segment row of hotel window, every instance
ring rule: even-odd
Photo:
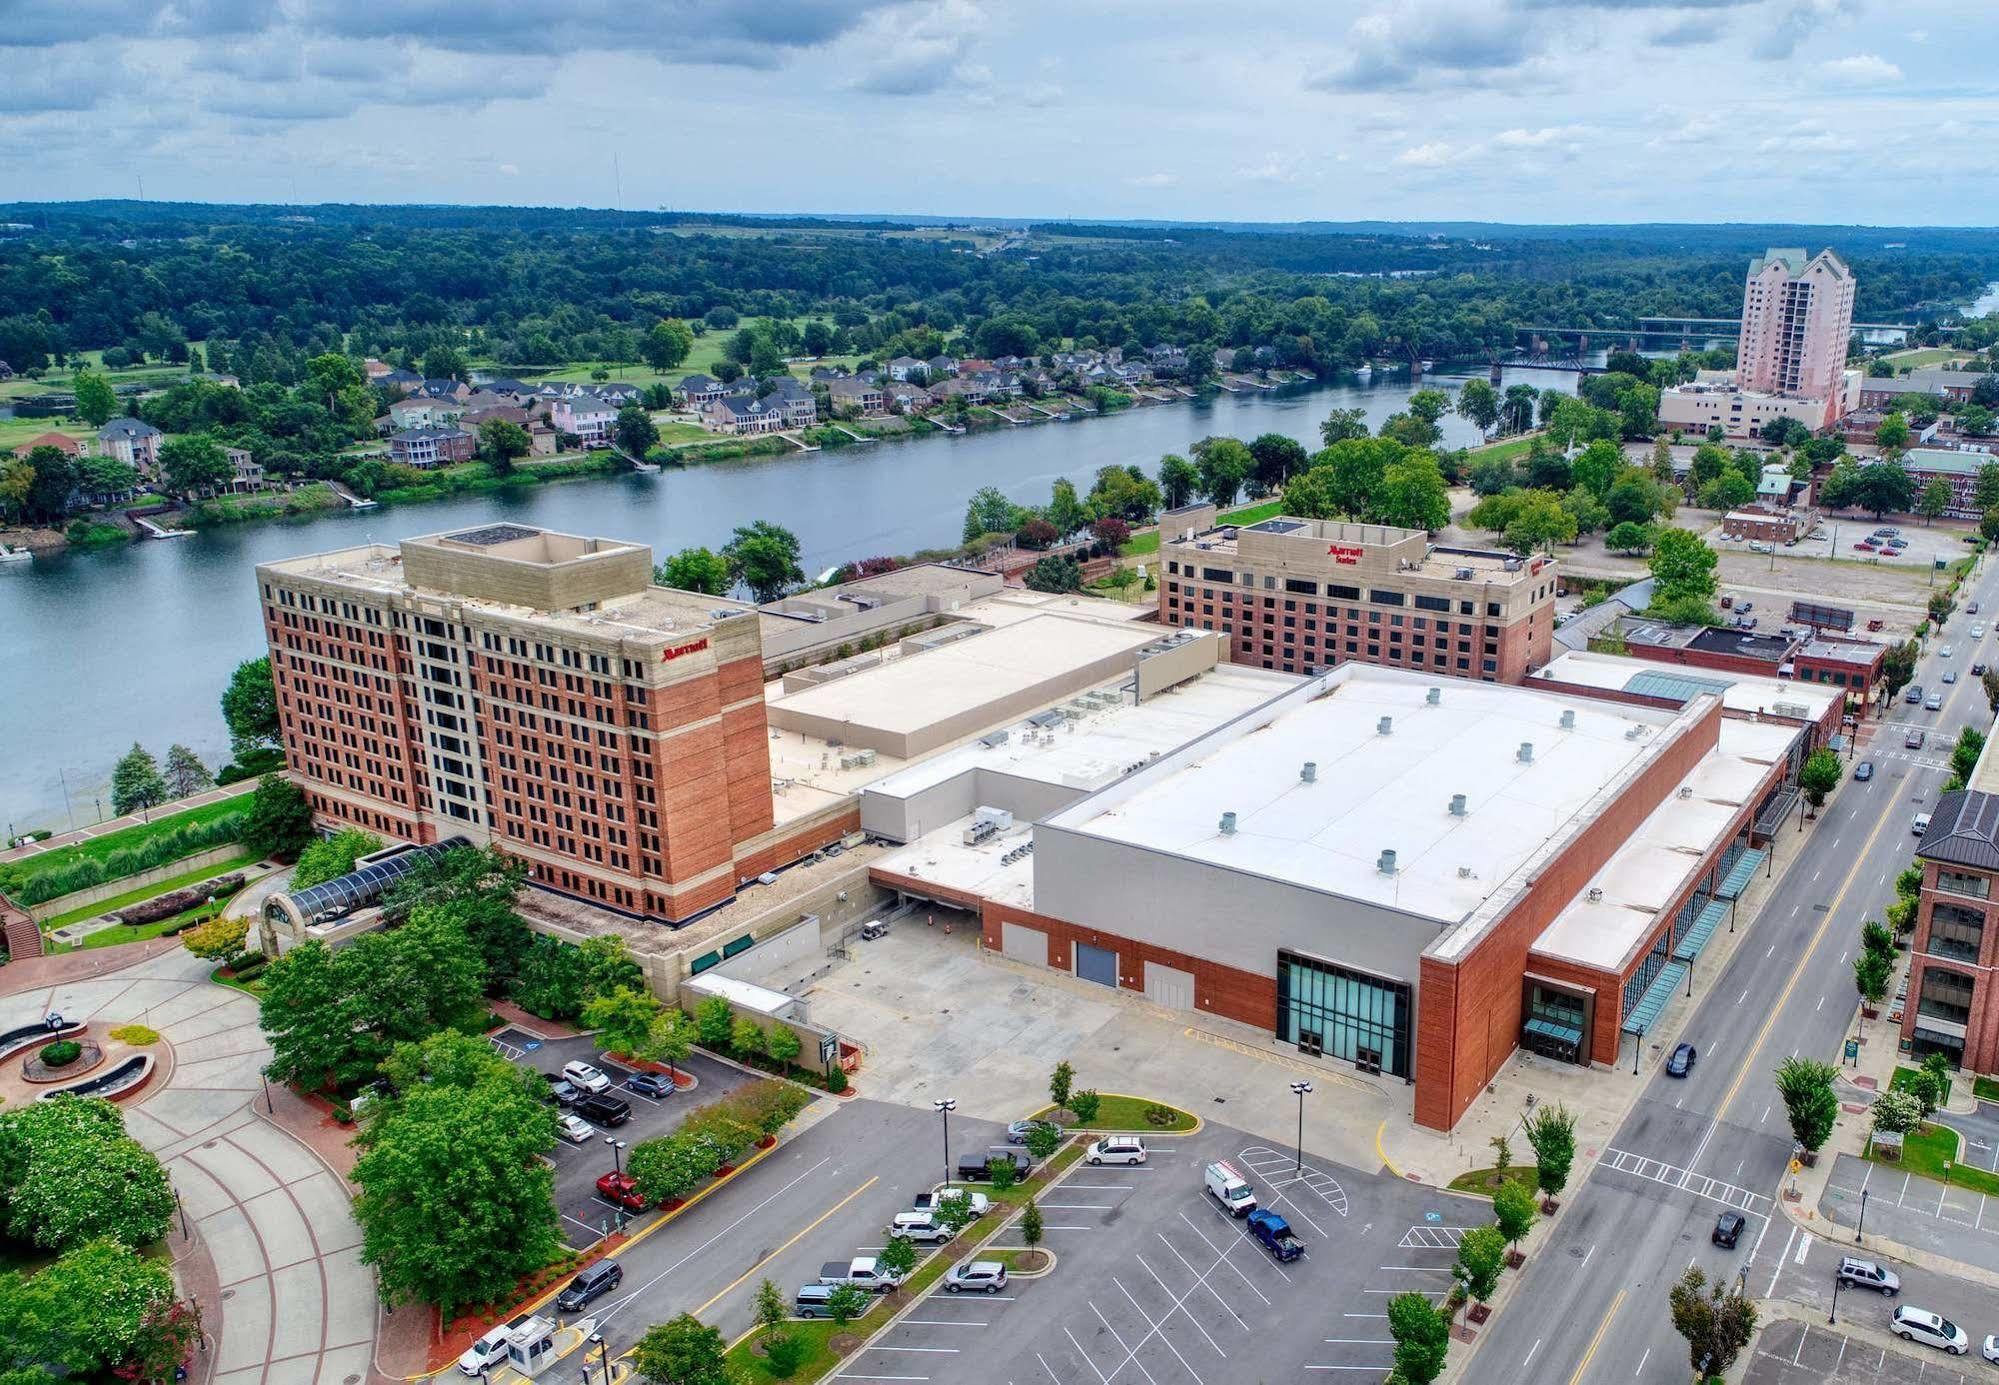
[[[1454,601],[1445,597],[1369,588],[1365,597],[1370,603],[1390,607],[1413,606],[1418,609],[1449,613]],[[1287,577],[1282,584],[1282,590],[1293,595],[1314,596],[1357,602],[1363,598],[1360,587]],[[1234,585],[1238,576],[1233,569],[1204,567],[1197,569],[1202,581]],[[1168,562],[1168,577],[1179,575],[1192,578],[1198,575],[1196,565]],[[1476,616],[1478,602],[1459,599],[1455,604],[1459,615]],[[1497,619],[1504,614],[1503,602],[1485,602],[1485,615]],[[1278,590],[1277,579],[1268,576],[1264,580],[1265,590]],[[1240,576],[1242,586],[1253,587],[1253,574],[1245,573]],[[1181,590],[1181,583],[1168,580],[1168,592]],[[1209,600],[1215,597],[1212,589],[1202,592]],[[1273,605],[1274,598],[1264,597],[1266,607]],[[1254,601],[1254,594],[1245,594],[1244,601]],[[1223,592],[1223,599],[1230,599],[1235,593]]]

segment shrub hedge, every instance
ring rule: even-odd
[[[157,834],[138,846],[116,850],[103,858],[83,857],[37,871],[24,862],[16,865],[20,883],[11,893],[17,905],[30,906],[155,868],[211,848],[240,840],[248,820],[248,810]]]

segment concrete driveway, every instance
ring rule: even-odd
[[[79,979],[46,982],[0,997],[0,1027],[30,1020],[52,1008],[99,1023],[142,1023],[158,1031],[172,1047],[172,1069],[166,1080],[124,1109],[127,1130],[161,1158],[216,1272],[215,1301],[188,1276],[185,1254],[176,1258],[186,1289],[197,1294],[211,1341],[211,1380],[228,1385],[354,1385],[370,1373],[378,1324],[373,1273],[359,1261],[360,1231],[352,1218],[345,1185],[311,1150],[262,1117],[260,1070],[270,1053],[257,1024],[258,1005],[248,994],[207,981],[212,965],[177,949],[125,968]]]

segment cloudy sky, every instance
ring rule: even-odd
[[[1066,0],[57,0],[0,0],[0,199],[146,197],[178,200],[507,203],[686,209],[1228,219],[1483,219],[1537,222],[1642,220],[1999,223],[1999,3],[1987,0]]]

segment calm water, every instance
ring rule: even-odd
[[[735,525],[761,517],[798,533],[808,574],[853,558],[955,544],[969,495],[992,484],[1020,503],[1044,503],[1056,478],[1068,477],[1086,491],[1093,472],[1109,464],[1146,466],[1206,435],[1288,434],[1317,449],[1317,424],[1335,407],[1362,407],[1375,424],[1401,407],[1412,387],[1406,373],[1362,384],[1356,381],[1134,409],[1114,416],[866,446],[810,455],[711,465],[649,477],[598,478],[485,496],[211,530],[186,539],[147,542],[0,568],[0,824],[60,828],[97,819],[113,762],[137,738],[160,756],[175,741],[190,746],[213,767],[229,757],[217,700],[232,666],[264,652],[251,568],[258,563],[375,540],[386,542],[502,518],[568,531],[646,542],[660,555],[697,543],[719,548]],[[1573,390],[1572,375],[1522,370],[1506,380]],[[1443,430],[1452,447],[1477,441],[1474,428],[1449,416]],[[1432,374],[1427,382],[1454,389],[1464,376]]]

